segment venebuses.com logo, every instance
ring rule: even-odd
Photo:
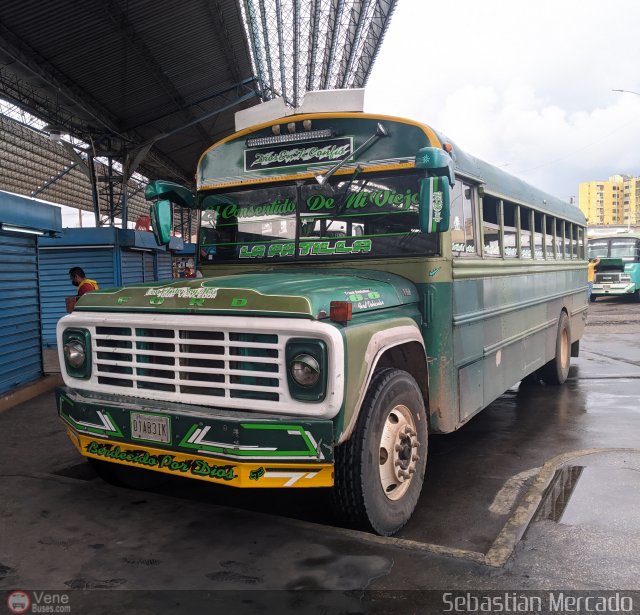
[[[70,613],[71,611],[69,594],[64,592],[38,591],[29,592],[21,590],[14,590],[8,594],[6,603],[10,613],[18,615],[29,613]]]
[[[9,594],[7,601],[7,605],[11,613],[20,614],[26,613],[29,609],[31,605],[30,595],[26,592],[21,590],[15,590]]]

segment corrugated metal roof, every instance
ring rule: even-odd
[[[55,0],[4,0],[0,5],[0,97],[84,143],[84,157],[111,158],[137,169],[148,179],[165,178],[192,184],[198,157],[210,145],[233,131],[235,111],[283,93],[294,106],[306,90],[364,86],[397,0],[155,0]],[[59,145],[48,143],[42,132],[27,133],[4,119],[0,150],[4,169],[0,171],[0,189],[31,195],[35,190],[40,198],[92,210],[92,193],[87,177],[75,165],[79,160]],[[135,185],[130,187],[129,220],[135,219],[142,211]],[[108,192],[102,183],[101,212]]]
[[[87,142],[92,141],[98,152],[130,150],[159,135],[176,129],[238,98],[237,93],[250,91],[252,87],[239,84],[253,75],[241,14],[235,0],[175,2],[108,0],[59,0],[47,3],[40,0],[11,0],[0,5],[0,59],[6,79],[17,79],[23,100],[19,100],[48,123],[71,129],[74,135]],[[190,179],[199,153],[233,124],[228,121],[200,123],[181,132],[178,143],[159,140],[154,148],[178,176]],[[151,176],[167,176],[167,170],[158,169],[158,161],[145,160],[142,167]],[[44,98],[45,110],[38,109],[37,97]],[[233,90],[222,95],[217,94],[229,88]]]

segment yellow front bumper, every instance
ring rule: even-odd
[[[294,488],[327,487],[333,486],[333,464],[271,463],[249,463],[154,448],[146,445],[133,445],[86,436],[76,432],[67,425],[67,433],[78,450],[83,456],[133,467],[240,488]]]

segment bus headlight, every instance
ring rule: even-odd
[[[318,361],[310,355],[306,354],[302,354],[295,357],[291,365],[291,374],[295,381],[302,386],[307,387],[312,387],[317,383],[320,377],[320,367]]]
[[[68,365],[76,369],[81,367],[84,363],[86,359],[85,347],[78,341],[71,341],[64,345],[64,351],[65,359]]]
[[[287,369],[287,377],[290,394],[295,399],[308,402],[317,402],[325,399],[328,376],[328,361],[326,344],[322,340],[312,339],[292,338],[287,343],[285,352]]]
[[[71,328],[64,330],[62,337],[62,346],[65,365],[67,373],[72,377],[78,379],[89,379],[91,372],[91,338],[88,330],[80,328]]]

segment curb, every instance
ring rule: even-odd
[[[508,520],[488,551],[484,556],[484,563],[489,566],[498,568],[504,566],[512,555],[534,516],[542,500],[558,469],[574,459],[596,454],[617,453],[627,452],[636,454],[640,453],[640,449],[620,448],[594,448],[564,453],[553,458],[545,463],[519,505]]]
[[[54,387],[63,385],[63,379],[59,373],[54,375],[47,375],[35,381],[17,389],[13,390],[7,394],[0,397],[0,414],[16,406],[53,389]]]

